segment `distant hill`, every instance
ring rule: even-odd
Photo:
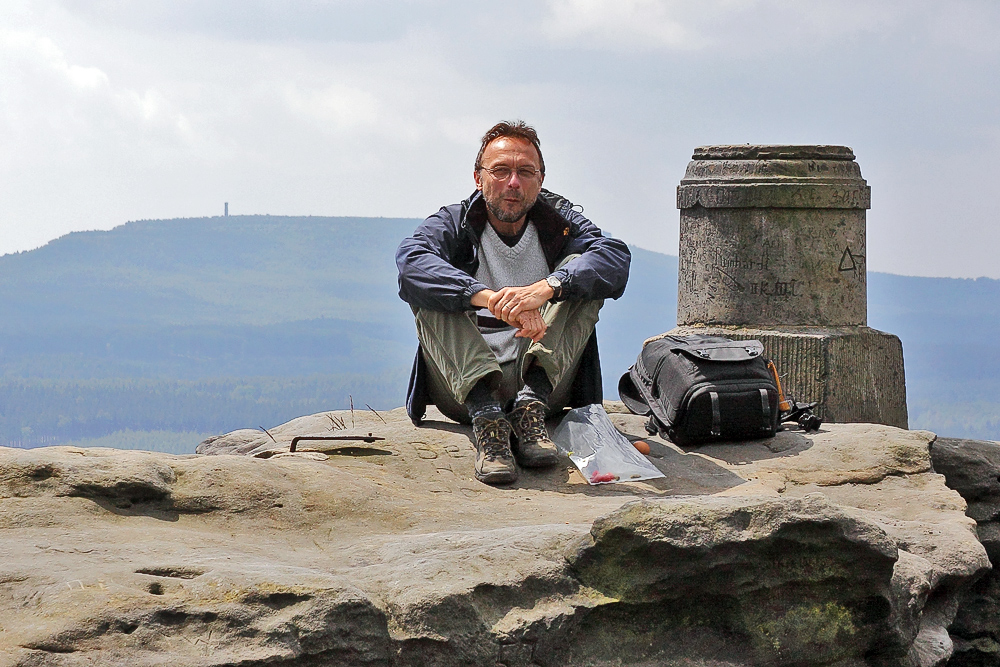
[[[416,223],[400,219],[235,216],[128,223],[109,231],[72,233],[33,251],[0,257],[0,362],[0,441],[44,444],[129,430],[153,430],[209,433],[238,427],[275,424],[302,413],[348,406],[350,398],[380,408],[398,406],[413,352],[413,328],[407,306],[397,298],[393,250]]]
[[[300,414],[347,407],[385,409],[401,405],[415,344],[411,312],[396,295],[395,247],[420,221],[406,219],[253,216],[132,222],[109,231],[71,233],[37,250],[0,257],[0,435],[0,443],[33,445],[101,437],[100,443],[151,440],[134,433],[187,433],[192,444],[205,433],[279,423]],[[911,425],[955,436],[1000,439],[1000,358],[986,334],[1000,318],[1000,281],[935,279],[869,275],[869,324],[901,336],[904,343]],[[624,298],[605,305],[598,328],[607,397],[614,397],[617,378],[634,360],[643,339],[675,326],[677,258],[633,247],[632,275]]]
[[[416,221],[401,219],[255,216],[236,216],[132,222],[107,231],[73,232],[35,250],[0,257],[0,301],[16,316],[0,320],[0,335],[21,333],[42,326],[58,329],[100,326],[113,329],[123,326],[266,325],[321,318],[380,323],[395,321],[402,305],[395,297],[394,249],[399,240],[412,231]]]
[[[875,273],[868,276],[869,325],[899,335],[903,343],[910,428],[924,428],[946,436],[1000,440],[1000,351],[995,342],[997,327],[1000,322],[1000,281],[986,278],[970,279],[927,278]]]

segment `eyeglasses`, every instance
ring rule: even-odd
[[[508,181],[512,176],[515,170],[508,166],[503,165],[492,168],[487,168],[480,165],[479,168],[487,172],[496,180],[501,182]],[[520,167],[516,170],[519,180],[529,181],[536,179],[541,173],[541,171],[532,167]]]

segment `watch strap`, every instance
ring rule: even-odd
[[[553,299],[559,299],[562,295],[562,282],[557,278],[553,276],[546,277],[546,281],[553,290]]]

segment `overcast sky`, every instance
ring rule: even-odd
[[[539,130],[547,166],[546,186],[580,204],[599,226],[635,245],[676,255],[678,228],[675,189],[695,146],[726,143],[816,143],[851,145],[873,193],[868,219],[868,269],[911,275],[1000,278],[1000,212],[996,163],[1000,141],[1000,4],[994,0],[934,2],[914,0],[513,0],[489,3],[461,0],[3,0],[0,6],[0,254],[34,248],[72,230],[108,229],[130,220],[218,215],[228,200],[231,214],[350,215],[424,217],[444,204],[460,201],[473,190],[471,170],[480,135],[499,118],[523,118]]]

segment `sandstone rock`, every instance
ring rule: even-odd
[[[401,409],[377,414],[340,412],[303,417],[265,432],[244,430],[209,440],[201,449],[226,454],[180,457],[142,452],[68,448],[0,451],[0,665],[521,665],[825,665],[834,660],[927,667],[945,660],[957,593],[987,565],[961,498],[930,470],[927,449],[931,434],[864,425],[828,425],[819,433],[782,432],[774,440],[685,451],[644,433],[640,417],[617,413],[611,417],[624,433],[650,441],[652,462],[667,474],[665,479],[591,487],[569,463],[547,471],[523,471],[518,483],[498,489],[474,481],[470,431],[432,414],[425,427],[415,428]],[[303,441],[295,455],[287,452],[295,435],[368,435],[385,438],[372,443]]]
[[[987,499],[1000,498],[1000,478],[997,473],[1000,469],[1000,445],[994,442],[948,438],[939,438],[934,442],[932,450],[935,470],[945,476],[949,487],[959,492],[967,501],[972,502]]]
[[[955,653],[949,663],[950,667],[973,667],[1000,666],[1000,569],[1000,524],[997,520],[1000,506],[1000,443],[962,439],[940,438],[933,443],[931,451],[934,468],[945,476],[950,487],[958,491],[968,502],[967,515],[978,522],[977,533],[988,554],[994,569],[976,582],[972,588],[960,598],[956,616],[949,629],[955,644]]]
[[[1000,665],[1000,583],[1000,579],[993,571],[981,579],[961,599],[956,616],[949,629],[955,644],[955,653],[949,664],[952,667]]]
[[[885,532],[855,513],[830,504],[819,493],[803,498],[713,498],[636,501],[595,522],[592,533],[594,543],[584,548],[571,563],[583,583],[607,595],[635,605],[660,606],[669,633],[696,625],[701,633],[717,635],[720,644],[726,636],[739,636],[757,663],[828,663],[844,659],[898,658],[912,643],[914,634],[904,631],[900,638],[889,622],[895,604],[909,601],[893,595],[892,580],[898,547]],[[704,659],[726,659],[707,652]]]

